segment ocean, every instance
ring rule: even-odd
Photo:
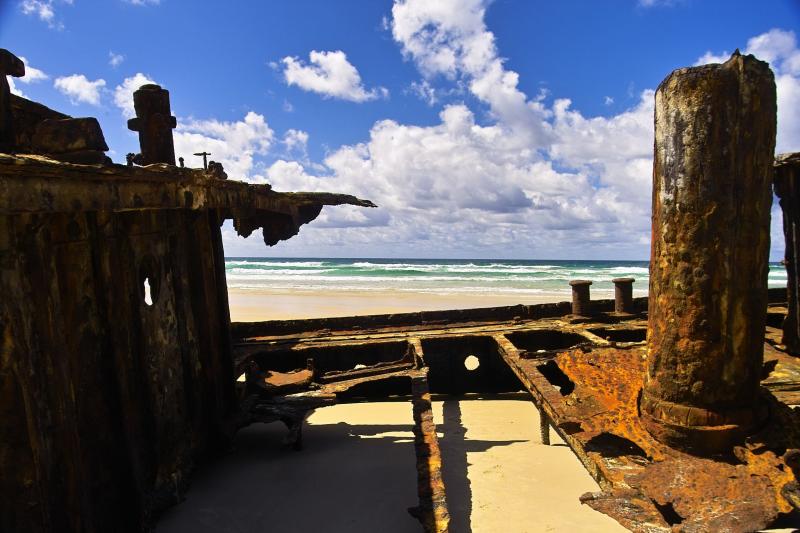
[[[569,300],[571,291],[568,281],[575,279],[588,279],[593,281],[591,289],[593,298],[613,298],[613,277],[635,277],[634,296],[647,296],[648,278],[648,261],[500,260],[388,259],[273,258],[226,257],[226,275],[229,288],[286,292],[331,291],[393,291],[447,295],[472,295],[489,294],[509,296],[554,296]],[[787,279],[784,267],[778,263],[770,263],[769,287],[786,286]]]

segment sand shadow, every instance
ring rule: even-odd
[[[441,434],[440,445],[442,456],[442,472],[450,516],[450,531],[454,533],[472,533],[471,518],[473,505],[471,481],[468,472],[469,463],[467,454],[471,452],[482,452],[496,446],[505,446],[526,440],[504,440],[500,441],[470,440],[466,438],[468,430],[463,424],[461,408],[461,402],[465,398],[459,397],[442,401],[443,423],[437,426],[437,431]]]
[[[416,467],[410,408],[409,404],[408,424],[349,424],[345,422],[307,425],[304,431],[304,450],[296,453],[281,444],[287,429],[279,423],[253,425],[240,431],[229,454],[212,464],[204,465],[195,473],[185,502],[167,511],[156,526],[157,533],[196,533],[227,531],[236,533],[317,531],[340,532],[378,531],[385,533],[419,532],[421,526],[406,510],[418,505]],[[469,440],[462,419],[460,398],[443,401],[444,423],[436,428],[442,437],[443,473],[451,519],[451,531],[455,533],[471,532],[472,493],[468,470],[467,454],[523,441],[514,440],[496,441]]]
[[[419,532],[419,524],[405,509],[417,505],[416,474],[412,424],[354,425],[341,422],[336,424],[308,425],[305,430],[304,451],[294,452],[281,445],[286,431],[282,424],[255,424],[238,432],[232,452],[217,462],[200,468],[194,476],[185,502],[166,512],[157,525],[156,531],[167,533],[228,531],[237,533],[319,531],[339,532],[376,531],[395,533]]]

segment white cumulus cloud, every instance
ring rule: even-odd
[[[505,69],[503,59],[499,57],[493,33],[486,28],[484,17],[489,0],[444,0],[433,2],[426,0],[397,0],[392,9],[392,35],[400,46],[404,56],[414,61],[422,73],[428,77],[442,75],[449,79],[463,79],[474,96],[487,104],[495,118],[505,127],[515,130],[525,144],[541,144],[547,141],[550,131],[547,121],[549,114],[540,100],[528,98],[518,87],[518,73]]]
[[[104,79],[99,79],[92,81],[82,74],[73,74],[73,75],[56,78],[54,82],[54,86],[58,91],[67,96],[72,104],[75,105],[82,103],[87,103],[93,105],[100,105],[101,95],[101,90],[105,87],[106,83]]]
[[[307,160],[307,147],[309,136],[307,132],[295,129],[288,129],[285,134],[282,141],[286,148],[287,154],[292,154],[303,160]]]
[[[187,166],[198,168],[202,166],[202,159],[192,154],[202,152],[210,152],[208,159],[220,162],[231,179],[246,179],[250,178],[254,162],[254,156],[266,154],[273,142],[274,133],[267,123],[263,115],[250,111],[242,120],[230,122],[210,120],[180,119],[174,137],[176,157],[184,157]]]
[[[286,155],[250,178],[269,182],[278,190],[338,191],[372,199],[380,209],[328,208],[296,237],[277,246],[280,255],[348,255],[576,258],[599,257],[612,259],[647,258],[650,239],[654,89],[642,90],[634,105],[611,116],[589,116],[576,109],[568,98],[557,97],[549,105],[547,92],[529,96],[518,87],[518,74],[506,68],[483,18],[487,3],[478,0],[426,2],[417,0],[397,0],[388,24],[404,55],[417,66],[424,79],[410,89],[423,98],[432,96],[433,84],[465,87],[491,109],[491,121],[479,124],[472,109],[463,103],[443,105],[437,124],[423,126],[391,120],[376,121],[364,142],[330,150],[320,166]],[[768,34],[752,38],[748,47],[772,57],[778,80],[780,146],[792,147],[792,129],[799,106],[786,106],[792,94],[796,46],[785,34]],[[244,243],[232,240],[228,230],[225,241],[231,253],[259,254],[263,249],[259,238]],[[783,249],[777,240],[774,249]]]
[[[122,64],[125,58],[123,54],[118,54],[112,51],[109,51],[109,60],[108,62],[111,67],[115,68]]]
[[[307,91],[315,92],[324,96],[357,102],[363,102],[388,97],[388,90],[382,87],[373,88],[368,90],[364,87],[358,70],[349,62],[345,53],[341,50],[333,51],[315,51],[310,51],[308,64],[298,57],[284,57],[282,61],[284,78],[288,85],[295,85]]]
[[[71,5],[74,0],[22,0],[19,5],[23,14],[37,17],[51,28],[58,29],[63,29],[63,24],[56,18],[55,5],[59,3]]]

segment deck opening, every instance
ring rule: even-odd
[[[576,333],[554,330],[543,329],[537,330],[517,332],[506,335],[510,342],[520,349],[531,352],[535,352],[541,350],[549,350],[566,349],[590,342],[587,338]]]
[[[571,394],[574,390],[575,384],[563,371],[554,360],[551,360],[546,363],[537,366],[537,368],[542,375],[546,378],[548,382],[558,389],[560,393],[564,396]]]
[[[589,329],[589,331],[599,337],[612,342],[645,342],[647,330],[645,328],[627,329],[599,328]]]

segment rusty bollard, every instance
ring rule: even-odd
[[[635,278],[616,278],[612,280],[615,286],[615,313],[622,315],[633,314],[634,312],[632,290],[632,286],[635,281]]]
[[[772,173],[776,131],[776,91],[773,73],[768,64],[736,51],[728,62],[676,70],[661,83],[655,95],[655,152],[653,178],[653,204],[647,369],[640,404],[642,420],[655,439],[694,453],[711,454],[729,450],[734,443],[759,427],[765,416],[759,397],[766,311]]]
[[[590,286],[593,282],[589,280],[572,280],[569,283],[572,288],[572,315],[578,317],[588,317],[590,314]]]
[[[145,84],[133,93],[134,105],[136,116],[128,121],[128,128],[139,133],[139,137],[141,153],[141,165],[147,165],[157,163],[163,163],[175,165],[174,145],[172,131],[177,125],[175,116],[171,116],[169,92],[158,85],[152,84]]]

